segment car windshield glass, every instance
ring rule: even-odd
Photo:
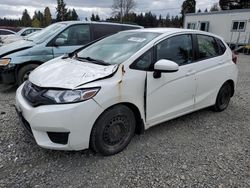
[[[63,28],[64,28],[66,24],[60,23],[55,23],[57,24],[53,24],[43,29],[38,32],[34,33],[34,35],[32,35],[28,36],[24,39],[32,41],[39,44],[40,43],[44,42],[45,40],[49,38],[53,35],[59,31]]]
[[[19,36],[27,29],[24,28],[22,29],[16,33],[16,35],[20,35]]]
[[[158,36],[160,35],[160,33],[146,32],[136,32],[130,31],[132,32],[122,32],[111,36],[101,40],[95,43],[84,49],[77,54],[78,57],[83,58],[88,58],[101,60],[109,64],[119,64],[123,62],[129,58],[148,43]]]

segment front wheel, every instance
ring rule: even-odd
[[[136,125],[135,117],[132,111],[127,107],[123,105],[118,105],[111,108],[106,111],[99,117],[92,130],[90,141],[92,149],[96,152],[105,155],[112,155],[117,153],[121,151],[128,145],[132,138],[134,134],[135,130],[135,123]]]
[[[28,79],[29,75],[33,70],[39,66],[40,65],[34,64],[29,64],[27,65],[26,65],[21,68],[20,69],[18,72],[17,77],[17,81],[18,85],[20,85]]]
[[[218,94],[217,97],[216,102],[213,108],[215,111],[220,112],[224,110],[228,107],[232,94],[233,91],[232,88],[229,83],[225,83],[220,89]]]

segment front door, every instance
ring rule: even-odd
[[[54,58],[62,55],[66,53],[68,53],[72,52],[90,42],[91,40],[90,29],[90,25],[86,24],[78,24],[80,25],[75,25],[71,26],[65,30],[54,39],[54,44],[53,50]],[[58,40],[61,42],[58,44],[56,44],[57,39]]]
[[[146,105],[146,115],[147,125],[150,126],[161,122],[180,115],[189,112],[193,110],[194,106],[194,98],[196,87],[194,65],[193,60],[192,35],[178,35],[167,39],[161,42],[155,46],[156,56],[156,61],[163,59],[171,60],[175,62],[179,65],[179,69],[177,72],[169,73],[162,73],[160,78],[153,78],[153,72],[147,72],[147,82]]]

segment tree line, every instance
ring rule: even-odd
[[[126,23],[133,24],[137,24],[146,27],[181,27],[183,23],[184,16],[188,13],[195,13],[196,11],[196,0],[185,0],[182,5],[180,15],[173,16],[168,13],[166,17],[164,17],[161,15],[158,16],[150,11],[145,13],[135,13],[134,11],[137,5],[135,0],[113,0],[112,11],[112,16],[104,20],[102,20],[98,14],[92,14],[90,18],[91,21],[104,21]],[[35,11],[34,16],[31,18],[26,8],[23,12],[21,19],[6,19],[8,18],[0,19],[0,25],[9,26],[22,26],[27,27],[31,26],[36,27],[46,27],[52,23],[60,21],[75,20],[79,20],[79,17],[75,9],[68,9],[64,0],[57,0],[56,15],[55,19],[52,18],[51,13],[49,7],[47,7],[42,11]],[[206,8],[204,12],[224,10],[239,9],[250,8],[250,0],[219,0],[219,3],[215,3],[209,10]],[[201,12],[200,8],[197,12],[200,13]],[[89,20],[86,17],[85,20]]]

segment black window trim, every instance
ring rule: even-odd
[[[220,55],[221,56],[225,54],[227,50],[227,48],[223,41],[221,39],[217,38],[215,38],[217,45],[219,49]],[[224,53],[220,45],[219,44],[219,43],[223,43],[221,44],[225,47],[226,51],[225,49]]]
[[[155,52],[154,47],[152,47],[149,49],[141,55],[129,65],[129,68],[135,70],[141,71],[145,71],[149,72],[154,71],[152,67],[154,66],[151,66],[155,63],[153,63],[155,60],[155,55],[154,50]],[[151,63],[148,69],[144,69],[144,70],[136,68],[136,63],[144,56],[149,52],[151,51],[152,52]]]

